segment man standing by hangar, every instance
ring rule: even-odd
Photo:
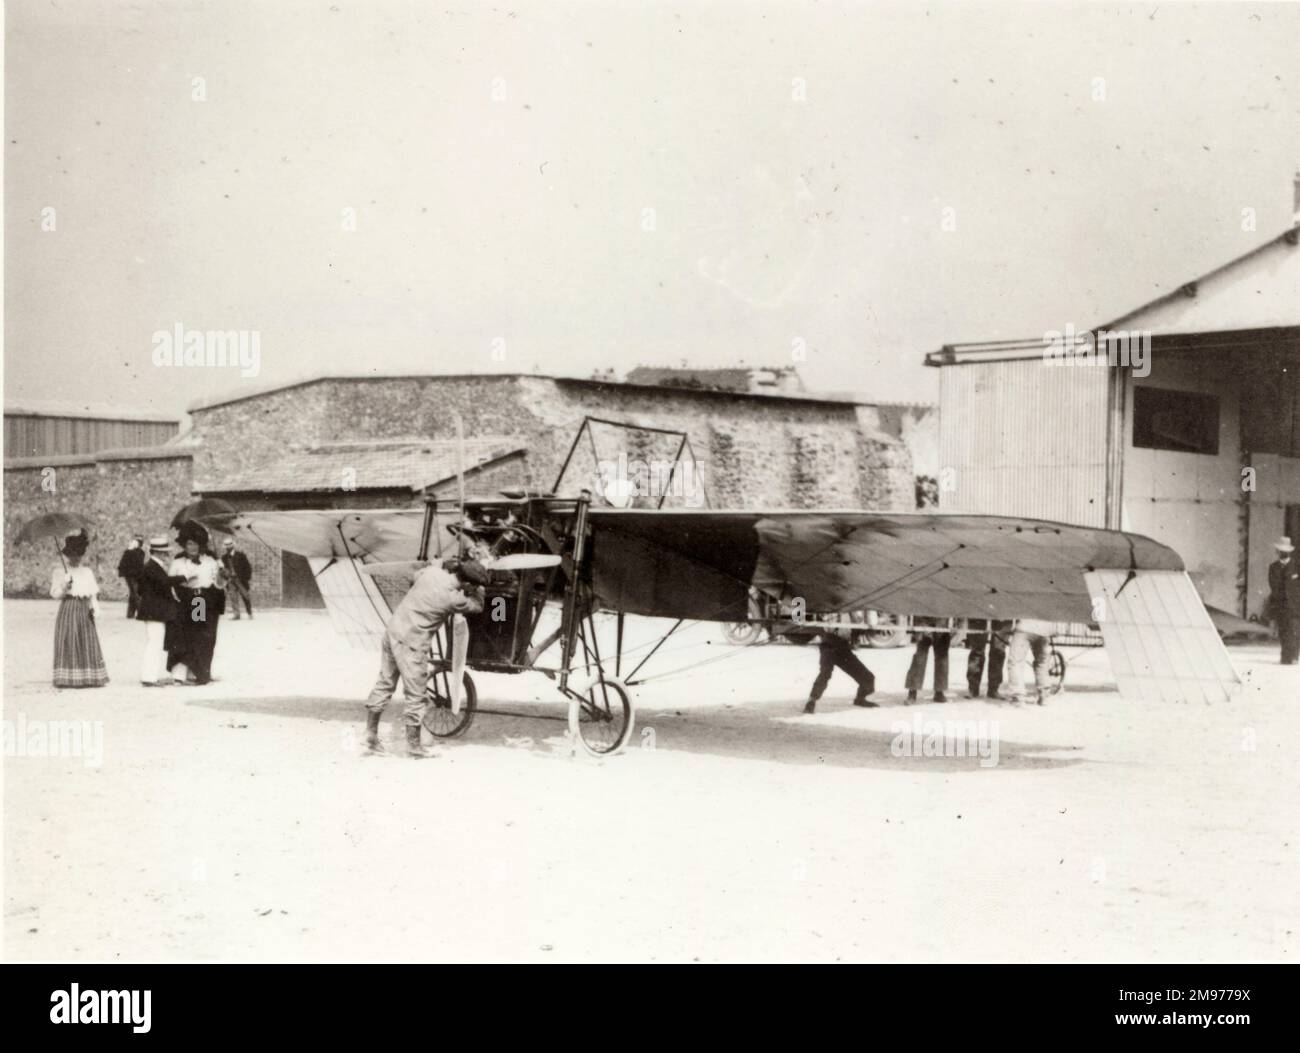
[[[1295,549],[1290,537],[1282,537],[1275,545],[1278,559],[1270,565],[1268,575],[1270,591],[1268,611],[1277,628],[1281,650],[1280,660],[1282,665],[1294,665],[1300,657],[1300,570],[1294,558]]]
[[[400,677],[405,698],[404,717],[408,753],[414,757],[426,757],[420,740],[432,639],[448,618],[456,614],[474,614],[484,610],[484,587],[489,581],[489,574],[479,562],[468,560],[452,560],[422,568],[388,622],[381,647],[381,670],[367,701],[367,747],[373,751],[380,750],[379,725],[384,709],[391,700]]]

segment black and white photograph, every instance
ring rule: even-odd
[[[1266,1009],[1232,970],[1300,959],[1300,3],[691,0],[7,0],[4,23],[3,960],[20,965],[811,964],[1221,967],[1215,994],[1142,981],[1076,1008],[1110,1026],[1248,1027]],[[149,1029],[147,1002],[102,997],[74,972],[54,972],[42,1020]]]

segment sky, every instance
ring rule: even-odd
[[[326,373],[623,372],[637,365],[797,365],[808,387],[890,401],[934,401],[938,377],[920,361],[943,343],[1040,336],[1048,330],[1099,325],[1264,242],[1292,223],[1292,179],[1300,163],[1300,5],[716,2],[316,2],[99,2],[8,0],[5,33],[5,400],[73,402],[179,414],[193,401]],[[183,329],[256,332],[259,368],[159,364],[157,333]]]

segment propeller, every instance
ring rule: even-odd
[[[519,553],[500,556],[487,565],[489,570],[498,571],[516,571],[551,568],[560,565],[561,559],[560,555],[527,553]]]
[[[561,556],[549,554],[519,553],[499,557],[484,564],[488,570],[517,572],[517,571],[552,568],[561,564]],[[362,573],[372,576],[385,576],[413,578],[418,572],[431,564],[429,561],[410,561],[380,562],[364,564],[361,568]]]

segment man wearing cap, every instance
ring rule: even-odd
[[[135,534],[120,558],[117,570],[119,577],[125,581],[128,589],[128,596],[126,618],[135,619],[139,600],[139,590],[138,579],[144,565],[146,557],[143,547],[144,535]]]
[[[234,591],[233,610],[233,620],[239,620],[241,616],[239,609],[241,598],[246,609],[249,620],[253,617],[250,588],[251,584],[252,568],[247,556],[237,548],[235,538],[228,538],[224,541],[221,563],[226,581]]]
[[[408,753],[415,758],[427,756],[421,744],[421,722],[426,704],[425,695],[433,635],[455,614],[481,613],[484,605],[484,588],[490,577],[481,564],[473,560],[449,560],[440,565],[427,566],[418,572],[411,587],[390,618],[382,642],[380,674],[367,700],[367,746],[372,750],[380,750],[379,725],[384,709],[391,700],[400,677],[405,698],[404,717]]]
[[[1274,544],[1278,557],[1269,567],[1268,577],[1270,592],[1267,611],[1277,627],[1281,653],[1281,665],[1294,665],[1300,657],[1300,569],[1294,557],[1295,550],[1290,537],[1283,537]]]
[[[136,618],[144,623],[146,632],[141,674],[141,682],[147,687],[159,687],[171,682],[166,670],[167,654],[165,643],[167,627],[175,622],[179,612],[179,605],[173,593],[173,585],[183,584],[185,578],[168,576],[171,543],[165,534],[150,538],[147,557],[144,561],[138,578],[139,598]]]

